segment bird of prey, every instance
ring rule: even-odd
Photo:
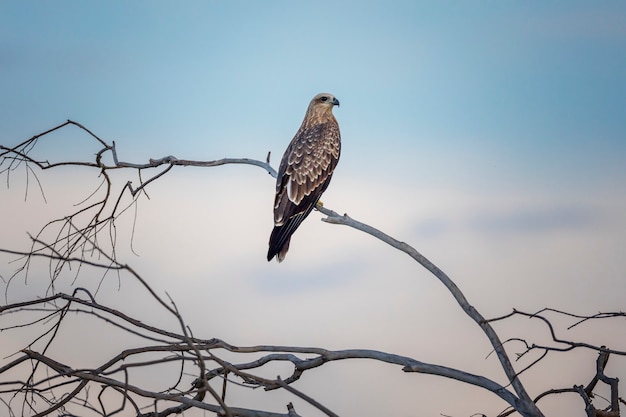
[[[322,93],[315,96],[310,102],[301,126],[288,146],[282,158],[278,172],[274,205],[274,227],[269,240],[268,262],[276,256],[279,262],[283,261],[289,248],[291,236],[316,205],[320,197],[328,186],[339,159],[341,143],[339,126],[332,112],[334,106],[340,103],[332,94]]]

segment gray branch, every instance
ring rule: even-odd
[[[240,385],[287,390],[332,417],[337,416],[317,401],[290,385],[307,371],[333,361],[357,359],[368,359],[401,366],[403,371],[440,376],[476,386],[492,392],[525,417],[544,417],[534,402],[546,395],[562,392],[579,392],[589,413],[593,409],[591,389],[600,381],[611,386],[611,404],[614,410],[619,410],[618,379],[607,377],[603,371],[610,354],[619,352],[586,344],[575,345],[600,351],[596,375],[587,388],[580,387],[547,391],[532,401],[491,323],[521,313],[516,311],[504,317],[487,320],[474,308],[450,277],[409,244],[400,241],[369,225],[319,205],[317,209],[327,217],[323,219],[327,223],[348,226],[368,234],[405,253],[436,277],[447,289],[460,307],[480,328],[490,342],[506,376],[506,386],[482,376],[439,365],[422,362],[409,357],[367,349],[327,350],[322,348],[262,345],[256,346],[234,346],[218,339],[203,340],[195,338],[187,329],[173,302],[167,303],[129,266],[118,262],[115,257],[115,237],[111,235],[112,256],[100,246],[97,237],[105,227],[113,228],[115,220],[133,205],[150,184],[179,166],[213,167],[231,164],[255,165],[275,178],[278,172],[270,165],[269,152],[266,161],[244,158],[226,158],[208,161],[181,159],[171,156],[150,159],[142,163],[120,161],[115,142],[109,144],[77,122],[68,121],[12,147],[0,146],[0,174],[6,173],[8,185],[10,173],[23,164],[37,177],[29,165],[34,165],[43,170],[65,165],[80,166],[98,169],[103,177],[103,192],[99,188],[86,200],[104,192],[102,198],[70,215],[50,222],[32,239],[33,245],[30,251],[0,250],[5,253],[24,256],[27,264],[21,269],[27,272],[31,257],[44,257],[57,264],[52,269],[52,283],[62,267],[75,263],[85,266],[128,273],[140,282],[152,297],[179,320],[182,332],[177,333],[150,326],[121,312],[97,303],[91,293],[88,300],[62,294],[57,294],[17,304],[0,306],[0,314],[23,311],[34,311],[38,304],[50,306],[56,301],[66,301],[65,307],[41,309],[51,316],[62,311],[57,327],[67,312],[90,314],[123,330],[160,344],[126,350],[108,360],[98,369],[78,370],[57,362],[47,355],[29,348],[23,350],[23,356],[0,368],[0,374],[10,371],[25,361],[44,365],[57,374],[35,381],[34,374],[16,390],[36,395],[69,383],[56,381],[71,378],[73,390],[60,400],[54,400],[44,414],[58,409],[71,401],[79,401],[77,396],[90,382],[113,388],[137,408],[129,393],[149,399],[174,402],[180,405],[140,416],[164,417],[194,407],[210,411],[219,415],[249,417],[297,417],[291,402],[286,414],[226,406],[225,387],[233,374],[244,382]],[[148,391],[110,376],[119,372],[127,378],[128,369],[145,367],[169,361],[193,361],[199,365],[200,375],[190,390],[180,391],[176,386],[166,392]],[[83,130],[101,146],[94,161],[69,161],[51,162],[30,156],[38,140],[66,126],[74,126]],[[286,378],[268,379],[246,372],[276,361],[289,361],[293,366],[293,373]],[[111,170],[129,170],[137,173],[139,185],[135,187],[127,180],[115,197],[112,180],[107,172]],[[234,364],[221,359],[214,352],[220,349],[236,353],[259,353],[259,357],[249,362]],[[168,351],[174,356],[145,362],[132,360],[138,355]],[[42,232],[54,226],[59,226],[54,243],[48,244],[41,239]],[[224,379],[222,397],[207,383],[217,377]],[[95,252],[107,262],[99,263],[87,260],[83,254]],[[545,320],[555,342],[564,342],[557,338],[549,321],[535,312],[532,317]],[[208,391],[217,404],[200,401]],[[153,174],[145,180],[141,175],[146,169]],[[581,323],[594,317],[577,316]],[[126,205],[122,202],[127,195],[131,196],[131,202]],[[56,336],[56,331],[49,334],[48,345]],[[105,155],[109,156],[113,164],[104,163]],[[314,356],[302,359],[298,354]],[[625,313],[608,313],[619,317]],[[596,318],[609,317],[603,313]]]

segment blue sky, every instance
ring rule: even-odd
[[[581,2],[528,4],[423,2],[364,3],[358,2],[319,2],[308,6],[282,2],[259,3],[189,2],[174,6],[166,2],[47,2],[2,2],[1,52],[4,134],[16,139],[70,117],[126,145],[131,156],[146,157],[134,149],[149,149],[188,157],[200,152],[208,158],[218,153],[262,155],[271,149],[277,156],[298,125],[308,98],[320,91],[332,91],[344,103],[339,112],[346,150],[342,165],[354,164],[363,170],[363,156],[399,161],[403,175],[421,176],[427,173],[405,166],[411,164],[426,166],[437,177],[447,177],[451,172],[439,168],[449,162],[458,166],[455,150],[474,163],[486,179],[503,164],[515,182],[532,172],[540,172],[535,182],[554,176],[561,187],[571,179],[604,181],[624,151],[626,88],[622,75],[626,72],[624,6],[617,2]]]
[[[70,118],[83,124],[107,141],[116,140],[121,159],[136,163],[171,154],[184,159],[210,160],[225,157],[263,158],[271,150],[274,165],[300,124],[309,99],[323,90],[336,94],[342,105],[334,111],[342,129],[342,159],[323,201],[337,212],[346,212],[416,246],[452,276],[478,307],[497,316],[515,307],[538,308],[549,305],[559,308],[619,309],[624,300],[613,289],[623,283],[626,200],[623,195],[626,169],[626,4],[618,1],[488,2],[413,1],[381,2],[317,2],[5,1],[0,2],[0,144],[14,144]],[[250,308],[281,304],[298,312],[288,317],[271,311],[244,336],[236,330],[249,325],[250,316],[233,314],[229,321],[212,323],[217,335],[238,343],[328,344],[332,347],[367,347],[400,351],[420,359],[456,363],[457,354],[422,345],[418,336],[408,336],[398,328],[447,337],[441,326],[464,335],[466,322],[437,283],[403,256],[353,231],[321,223],[317,212],[302,227],[282,265],[263,261],[271,222],[272,181],[257,168],[177,169],[149,190],[151,199],[141,201],[134,247],[142,256],[128,259],[185,307],[193,321],[205,301],[203,293],[239,292]],[[23,226],[32,232],[59,203],[52,196],[77,186],[74,203],[88,195],[90,176],[69,172],[60,184],[42,175],[50,204],[32,201]],[[41,144],[40,155],[51,160],[71,154],[88,160],[97,148],[83,146],[85,135],[67,129]],[[423,413],[458,415],[484,412],[482,400],[473,408],[442,409],[440,402]],[[353,409],[339,398],[332,404],[339,414],[380,415],[375,405],[367,410]],[[22,190],[13,189],[16,197],[7,200],[6,213],[25,213]],[[393,400],[396,414],[409,415],[416,402],[405,398]],[[477,344],[476,357],[459,367],[480,366],[489,347]],[[305,331],[322,317],[326,320],[325,332]],[[284,327],[301,328],[284,341]],[[446,325],[435,326],[427,317],[440,317]],[[208,269],[221,279],[206,280]],[[14,223],[8,225],[18,235],[24,234]],[[190,258],[183,268],[175,259]],[[179,276],[174,286],[166,277]],[[354,332],[342,331],[348,322]]]

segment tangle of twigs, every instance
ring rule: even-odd
[[[500,416],[517,412],[524,416],[543,416],[536,403],[548,395],[576,392],[584,400],[587,413],[619,413],[618,379],[604,374],[609,357],[626,355],[624,351],[566,339],[558,336],[548,312],[576,320],[567,329],[595,320],[624,317],[624,312],[607,312],[585,317],[548,308],[534,313],[527,313],[517,310],[501,317],[486,319],[473,307],[450,277],[411,246],[345,214],[341,215],[320,205],[316,208],[327,216],[325,222],[351,227],[374,237],[409,256],[433,274],[446,288],[461,308],[475,323],[489,341],[506,377],[504,384],[486,377],[396,354],[366,349],[330,350],[314,347],[260,345],[256,346],[235,346],[216,338],[204,339],[195,337],[172,300],[159,297],[145,280],[128,265],[120,263],[116,255],[116,221],[137,203],[150,184],[169,173],[177,166],[214,167],[229,164],[245,164],[260,167],[275,178],[277,172],[270,166],[268,153],[266,161],[243,158],[227,158],[210,161],[193,161],[168,156],[141,163],[121,162],[114,142],[108,143],[77,122],[69,120],[12,147],[0,145],[0,173],[9,178],[18,167],[25,167],[29,178],[33,175],[41,189],[36,169],[45,170],[63,166],[74,166],[98,170],[103,182],[73,213],[49,222],[34,236],[29,250],[0,249],[2,253],[20,257],[23,263],[7,281],[7,286],[18,274],[28,274],[30,264],[34,259],[43,258],[49,262],[50,284],[43,297],[0,306],[0,317],[36,317],[1,327],[0,331],[15,331],[26,327],[41,326],[45,328],[35,339],[1,366],[0,398],[11,414],[42,416],[55,412],[61,415],[73,415],[71,409],[83,409],[100,416],[127,415],[129,409],[136,416],[164,417],[195,408],[230,417],[298,417],[292,402],[288,404],[286,413],[229,406],[228,387],[261,388],[265,390],[282,390],[314,407],[322,413],[334,417],[335,413],[311,396],[292,386],[309,370],[340,360],[365,359],[400,366],[403,372],[437,375],[480,387],[495,394],[509,406]],[[75,275],[87,268],[129,276],[138,281],[153,300],[177,323],[175,330],[152,324],[96,301],[97,297],[85,288],[76,287],[72,294],[57,292],[54,284],[63,269],[76,267]],[[61,329],[75,316],[93,319],[135,338],[139,346],[125,349],[90,369],[56,361],[49,352],[54,342],[61,337]],[[587,385],[551,389],[531,398],[519,376],[546,358],[549,352],[562,352],[574,349],[586,349],[598,352],[596,372]],[[71,126],[79,128],[100,146],[94,161],[71,161],[51,162],[32,156],[37,143],[52,133]],[[511,338],[502,342],[492,324],[509,319],[518,315],[540,322],[551,336],[552,345],[536,344],[521,338]],[[159,390],[145,388],[136,382],[136,372],[168,364],[177,366],[177,373],[162,375],[168,386]],[[532,351],[540,351],[542,355],[520,370],[516,370],[504,346],[514,342],[521,343],[523,350],[517,354],[518,360]],[[610,405],[601,411],[593,405],[593,391],[599,382],[609,385],[611,392]],[[259,371],[274,363],[290,363],[292,373],[274,378],[261,377]],[[110,172],[124,170],[136,176],[137,186],[129,179],[117,188]],[[238,362],[224,359],[223,351],[235,355],[256,355],[254,359]],[[45,232],[52,232],[53,238],[49,243],[44,238]]]

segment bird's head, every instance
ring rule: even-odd
[[[331,109],[334,105],[339,106],[340,104],[339,100],[336,97],[329,93],[320,93],[314,97],[311,101],[310,105],[315,106],[320,106],[327,107]]]
[[[313,98],[310,103],[303,123],[304,126],[308,126],[321,123],[325,123],[329,120],[334,120],[332,110],[335,105],[339,106],[339,102],[332,94],[326,93],[320,93]]]

